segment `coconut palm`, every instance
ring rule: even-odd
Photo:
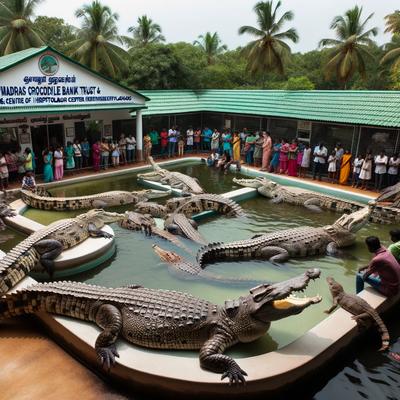
[[[392,73],[395,73],[400,70],[400,32],[398,35],[397,33],[392,36],[391,42],[387,43],[384,47],[386,54],[382,58],[380,62],[381,66],[386,67],[390,67]]]
[[[299,38],[296,30],[292,28],[282,31],[285,22],[293,20],[295,14],[291,11],[284,12],[280,17],[277,15],[281,5],[281,0],[274,5],[274,1],[267,1],[265,2],[258,2],[254,7],[257,19],[257,27],[247,26],[240,27],[239,34],[249,34],[256,38],[245,47],[244,51],[248,58],[247,68],[253,76],[261,74],[265,79],[265,74],[274,71],[284,75],[285,64],[291,52],[290,46],[285,42],[289,40],[296,44]]]
[[[396,10],[394,13],[390,14],[385,17],[386,22],[386,26],[385,33],[394,33],[392,34],[400,33],[400,11]]]
[[[2,0],[0,3],[0,56],[23,50],[32,47],[39,47],[45,44],[44,43],[37,32],[33,28],[32,18],[33,18],[35,8],[42,0]]]
[[[216,57],[220,54],[227,50],[227,45],[221,45],[221,40],[217,32],[212,33],[208,32],[204,35],[198,36],[198,40],[194,41],[193,44],[200,47],[207,56],[207,61],[208,65],[213,64]]]
[[[366,30],[366,26],[374,14],[370,14],[366,19],[362,21],[362,7],[355,6],[347,11],[344,16],[336,16],[332,22],[330,28],[335,30],[337,39],[322,39],[319,44],[321,47],[327,47],[332,49],[329,59],[325,67],[326,78],[336,75],[337,80],[343,83],[345,89],[348,82],[357,71],[364,80],[366,76],[366,66],[365,62],[366,58],[374,59],[369,47],[375,44],[370,36],[376,36],[378,31],[376,27]]]
[[[137,19],[137,26],[132,26],[128,28],[128,32],[132,34],[133,37],[123,37],[125,43],[131,48],[135,46],[135,45],[144,46],[151,44],[159,43],[165,41],[165,37],[161,34],[162,30],[160,25],[153,22],[153,20],[144,15]]]
[[[114,43],[122,44],[122,40],[118,33],[116,22],[118,19],[118,15],[112,12],[110,8],[101,4],[98,0],[94,0],[91,4],[86,4],[75,12],[76,17],[82,19],[82,25],[77,35],[80,38],[70,42],[70,55],[82,63],[94,70],[105,74],[113,78],[122,73],[127,69],[127,52]]]

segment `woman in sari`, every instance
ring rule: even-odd
[[[272,141],[270,136],[268,132],[263,132],[262,134],[263,138],[262,153],[262,166],[261,171],[268,171],[269,164],[271,155],[272,145]]]
[[[346,150],[342,157],[340,170],[339,183],[343,185],[347,184],[351,170],[351,161],[352,155],[351,155],[349,150]]]
[[[286,141],[286,139],[282,139],[281,144],[279,160],[279,173],[282,174],[286,174],[288,169],[288,161],[289,145]]]
[[[54,178],[53,173],[52,160],[53,162],[53,154],[47,149],[46,148],[43,152],[43,160],[44,164],[43,175],[43,179],[45,183],[47,183],[52,182]]]
[[[95,172],[99,172],[100,169],[101,153],[100,141],[98,140],[93,144],[92,148],[93,168]]]
[[[233,149],[233,160],[235,161],[239,161],[240,163],[241,157],[241,142],[240,137],[238,132],[234,132],[233,137],[232,143]]]
[[[74,151],[72,144],[72,142],[68,142],[67,145],[65,152],[66,158],[66,169],[69,170],[73,169],[75,168]]]
[[[293,177],[297,176],[297,159],[298,147],[297,140],[295,139],[294,138],[289,146],[288,159],[288,175]]]
[[[273,153],[272,158],[270,164],[270,171],[274,173],[278,173],[279,171],[279,165],[280,161],[279,160],[280,156],[280,152],[281,144],[279,140],[275,140],[273,147]]]

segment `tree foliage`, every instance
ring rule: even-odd
[[[220,43],[222,43],[217,32],[212,33],[208,32],[204,35],[200,35],[198,38],[193,44],[199,47],[203,51],[207,58],[207,64],[210,65],[214,63],[217,56],[218,56],[227,50],[227,46]]]
[[[137,25],[129,27],[128,32],[132,34],[132,37],[123,36],[124,43],[130,48],[137,46],[145,46],[149,44],[161,43],[165,41],[165,37],[161,34],[162,30],[160,25],[153,22],[153,20],[145,15],[143,15],[137,19]]]

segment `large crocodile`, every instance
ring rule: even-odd
[[[179,235],[187,238],[193,241],[202,245],[208,243],[198,231],[198,225],[194,220],[189,218],[185,215],[181,213],[174,212],[173,214],[169,215],[165,221],[164,226],[165,230],[175,235]]]
[[[102,231],[101,228],[107,223],[116,222],[125,217],[123,214],[113,213],[95,209],[74,218],[59,220],[37,231],[19,243],[0,260],[0,294],[5,293],[21,280],[36,266],[40,263],[47,271],[51,277],[54,270],[54,261],[63,251],[80,243],[90,237],[111,237],[109,233]]]
[[[153,172],[138,174],[138,179],[161,182],[159,183],[167,184],[173,188],[181,189],[184,193],[199,194],[205,193],[203,189],[199,184],[197,179],[181,173],[174,171],[169,171],[160,167],[156,164],[151,156],[147,158],[153,167]]]
[[[4,230],[5,229],[5,225],[3,219],[3,218],[7,218],[16,216],[16,214],[15,210],[11,209],[9,205],[9,204],[4,201],[0,201],[0,230]]]
[[[322,227],[311,227],[307,226],[258,235],[250,239],[237,241],[229,243],[212,243],[207,245],[200,249],[197,255],[197,260],[200,266],[204,267],[205,265],[219,261],[232,260],[266,259],[272,262],[285,262],[290,258],[303,257],[326,253],[331,254],[337,253],[338,249],[349,246],[355,243],[356,237],[355,233],[366,224],[373,209],[373,205],[349,214],[345,214],[332,224]]]
[[[53,197],[46,190],[40,189],[40,191],[36,192],[28,190],[21,190],[21,198],[26,204],[34,208],[46,210],[64,211],[67,210],[75,210],[95,208],[104,208],[129,204],[134,204],[156,198],[163,197],[170,195],[171,191],[161,191],[149,189],[138,191],[110,191],[91,195],[72,197]]]
[[[400,208],[400,183],[398,183],[394,185],[386,188],[382,190],[380,194],[376,200],[376,202],[383,202],[387,203],[392,207],[396,208]]]
[[[321,211],[321,209],[331,210],[339,212],[349,212],[357,210],[365,206],[363,204],[351,201],[347,201],[336,197],[318,193],[302,188],[283,186],[266,178],[257,177],[253,179],[243,179],[233,178],[233,182],[241,186],[256,188],[259,194],[270,199],[275,203],[284,203],[303,206],[312,211]]]
[[[244,382],[246,374],[231,356],[223,354],[226,349],[238,343],[249,343],[263,336],[269,329],[271,322],[300,313],[308,307],[321,301],[319,296],[308,298],[295,298],[292,293],[304,290],[310,281],[319,277],[320,271],[315,268],[299,276],[280,283],[260,285],[250,290],[250,293],[233,301],[229,300],[220,306],[188,294],[179,292],[144,288],[136,285],[111,289],[82,283],[70,282],[61,282],[36,284],[0,298],[0,319],[26,314],[45,312],[63,315],[94,323],[102,329],[95,343],[95,350],[100,362],[109,369],[119,355],[115,344],[119,336],[134,344],[148,348],[167,349],[200,349],[200,364],[202,368],[222,374],[221,379],[228,378],[230,383]]]

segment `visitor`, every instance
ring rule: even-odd
[[[31,149],[28,146],[24,151],[24,167],[25,171],[34,171],[33,166],[33,158]]]
[[[24,190],[35,191],[36,187],[36,184],[33,171],[31,170],[27,170],[22,180],[21,190],[22,189]]]
[[[195,151],[197,154],[200,150],[201,140],[201,129],[199,128],[194,131],[194,138],[193,136],[194,146]]]
[[[385,150],[382,150],[379,155],[375,157],[375,190],[380,191],[383,186],[384,178],[386,174],[387,170],[388,158],[385,154]]]
[[[400,161],[400,159],[397,153],[396,153],[390,158],[389,162],[388,175],[388,185],[391,186],[397,184],[398,180],[398,176]]]
[[[135,158],[136,139],[130,134],[126,139],[126,145],[127,159],[127,163],[131,163],[135,160],[136,156]]]
[[[63,151],[60,146],[56,146],[56,149],[54,153],[55,164],[54,177],[55,180],[58,181],[62,179],[64,174],[64,156]]]
[[[44,183],[49,183],[53,181],[54,179],[52,161],[53,163],[53,156],[52,152],[49,151],[49,149],[45,149],[42,154],[43,158],[44,167],[43,168],[43,179]]]
[[[305,147],[305,144],[302,142],[298,142],[297,162],[297,167],[298,175],[299,177],[301,165],[302,163],[303,155]]]
[[[400,229],[394,229],[389,232],[392,243],[393,242],[388,248],[388,249],[398,262],[400,263]]]
[[[119,151],[120,155],[119,162],[121,164],[126,164],[127,162],[127,141],[124,134],[122,133],[120,136],[118,143]]]
[[[245,144],[244,151],[246,159],[246,164],[251,165],[254,163],[254,154],[256,138],[254,134],[251,131],[247,136],[245,140]]]
[[[111,143],[111,147],[110,147],[112,166],[115,168],[119,166],[120,160],[120,153],[119,146],[117,141]]]
[[[82,155],[81,144],[80,144],[78,139],[76,139],[73,145],[74,154],[74,158],[76,169],[80,170],[81,168],[82,170]]]
[[[311,161],[311,151],[312,151],[309,143],[306,143],[304,148],[302,157],[299,175],[299,177],[301,177],[305,178],[310,167]]]
[[[232,137],[231,132],[228,128],[222,135],[222,140],[223,150],[224,154],[226,151],[229,155],[231,159],[232,156]]]
[[[100,171],[101,153],[101,144],[100,140],[98,140],[93,144],[92,149],[93,168],[95,172],[99,172]]]
[[[4,152],[0,152],[0,190],[3,191],[4,195],[6,195],[6,190],[8,187],[8,183],[9,175],[6,158]]]
[[[160,133],[161,154],[161,155],[164,159],[165,158],[167,153],[168,143],[168,132],[166,128],[163,128]]]
[[[179,136],[178,145],[178,156],[181,157],[184,155],[185,139],[183,136]]]
[[[336,163],[336,167],[337,175],[339,175],[341,169],[342,159],[342,158],[344,154],[344,149],[341,143],[339,141],[336,145],[335,149]],[[339,180],[339,177],[337,177],[337,180]]]
[[[67,144],[65,151],[66,163],[66,170],[73,170],[75,167],[74,153],[74,149],[72,144],[73,143],[69,141]]]
[[[220,158],[220,156],[218,152],[214,150],[213,150],[209,156],[208,155],[207,161],[207,165],[210,167],[215,166],[218,161]]]
[[[206,127],[203,129],[202,138],[202,150],[205,151],[209,151],[210,149],[210,144],[213,132],[212,132],[210,128]]]
[[[360,173],[359,178],[361,182],[361,189],[363,190],[367,190],[368,184],[372,177],[372,168],[373,160],[372,153],[368,152],[362,164]]]
[[[334,183],[336,178],[336,165],[337,167],[336,160],[336,150],[333,150],[331,154],[328,159],[328,181],[332,183]]]
[[[313,179],[314,180],[315,180],[317,176],[320,181],[322,180],[322,173],[325,166],[327,155],[327,148],[325,147],[323,142],[320,142],[319,145],[314,148],[314,153],[313,151],[314,158]]]
[[[296,139],[292,139],[292,141],[290,145],[289,144],[288,159],[288,175],[294,177],[298,176],[297,175],[297,162],[298,144]]]
[[[87,138],[83,138],[85,139],[81,142],[81,145],[82,163],[83,168],[87,168],[89,166],[90,150],[90,145]]]
[[[243,152],[244,153],[245,153],[244,150],[245,145],[247,136],[248,136],[248,132],[247,128],[243,128],[243,130],[241,131],[239,135],[241,140],[241,144]]]
[[[345,150],[341,160],[340,170],[339,179],[339,184],[343,185],[347,185],[350,174],[351,168],[351,163],[352,155],[349,150]]]
[[[356,294],[360,293],[364,288],[364,283],[367,282],[375,289],[388,297],[396,295],[399,291],[400,283],[400,266],[396,259],[391,252],[381,245],[379,238],[374,236],[370,236],[365,239],[369,252],[374,253],[375,254],[368,266],[360,268],[356,278]]]
[[[254,166],[257,167],[261,167],[262,159],[262,147],[264,140],[263,138],[258,131],[255,134],[256,140],[255,140],[253,157],[254,159]]]
[[[194,131],[192,127],[193,126],[189,126],[186,132],[186,139],[187,151],[188,153],[192,153],[193,151],[193,146],[194,142],[193,141]]]
[[[174,156],[175,155],[175,151],[177,140],[177,133],[176,128],[177,127],[173,126],[169,129],[168,134],[168,143],[169,141],[168,148],[168,157],[170,158]]]
[[[275,139],[272,149],[272,155],[270,165],[270,172],[273,173],[278,173],[279,171],[279,161],[281,144],[281,140],[279,139]]]
[[[214,129],[214,131],[211,138],[211,151],[213,151],[218,152],[220,143],[220,131],[219,133],[218,129]]]
[[[159,134],[155,128],[152,128],[149,134],[149,135],[151,139],[151,151],[153,155],[158,155],[160,151],[159,144]]]
[[[18,172],[19,181],[23,182],[22,181],[22,180],[26,172],[25,167],[25,156],[21,149],[21,147],[18,147],[17,150],[16,154],[17,158]]]
[[[288,159],[289,145],[286,139],[282,139],[281,144],[279,159],[279,164],[280,162],[279,169],[279,173],[282,174],[287,174],[288,166]]]
[[[268,171],[269,167],[270,160],[272,147],[272,141],[271,137],[268,132],[264,131],[262,134],[263,138],[262,151],[262,164],[261,171]]]
[[[31,150],[32,164],[32,170],[34,174],[36,170],[36,163],[37,165],[36,158],[35,154],[33,150]]]
[[[9,176],[9,182],[13,182],[17,180],[18,172],[18,165],[17,163],[18,159],[15,151],[8,151],[5,153],[5,157],[7,165]]]
[[[239,162],[240,164],[241,158],[241,140],[238,132],[237,131],[233,133],[232,146],[233,160]]]
[[[364,159],[361,154],[359,154],[354,161],[353,166],[353,172],[352,183],[352,187],[358,187],[360,179],[361,168],[363,164],[364,160]]]
[[[109,158],[110,150],[109,145],[106,139],[104,138],[103,138],[100,145],[101,155],[101,168],[105,170],[108,169],[109,162]]]
[[[231,161],[231,157],[228,151],[225,151],[219,160],[218,160],[216,165],[218,169],[219,169],[223,170],[224,166]]]
[[[152,146],[152,142],[151,138],[149,134],[146,134],[143,138],[143,143],[144,157],[144,161],[145,159],[146,163],[151,155]]]

